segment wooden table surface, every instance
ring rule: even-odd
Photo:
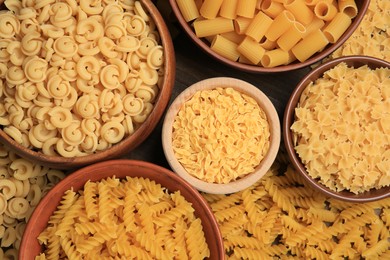
[[[289,72],[276,73],[270,74],[257,74],[236,70],[215,60],[190,41],[189,37],[181,29],[172,17],[167,18],[162,11],[165,20],[172,33],[176,57],[176,78],[174,87],[169,105],[176,97],[180,93],[187,87],[196,82],[208,78],[225,76],[237,78],[248,82],[256,86],[268,96],[275,106],[277,110],[282,124],[284,109],[286,104],[293,90],[297,84],[311,68],[305,68]],[[162,147],[161,138],[162,123],[165,113],[157,126],[148,138],[139,146],[131,152],[125,155],[125,158],[148,161],[170,169],[170,167],[165,158]]]

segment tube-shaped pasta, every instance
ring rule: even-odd
[[[202,5],[199,11],[201,15],[205,18],[209,19],[213,19],[216,18],[219,11],[221,7],[223,0],[205,0]]]
[[[328,24],[324,30],[323,29],[324,34],[331,43],[335,43],[347,29],[350,25],[352,22],[351,18],[345,13],[343,12],[339,12],[341,13],[337,13],[333,20]]]
[[[308,25],[304,26],[306,27],[306,31],[303,35],[303,39],[304,38],[309,34],[318,29],[322,29],[324,27],[325,23],[323,20],[318,18],[319,17],[314,17],[312,22]]]
[[[257,0],[238,0],[237,9],[237,15],[238,15],[243,17],[252,18],[254,17],[256,8]]]
[[[334,4],[330,2],[325,0],[326,1],[320,1],[316,4],[314,8],[314,12],[315,16],[325,21],[330,21],[334,18],[337,13],[337,8]]]
[[[277,40],[277,44],[282,50],[287,51],[289,50],[297,43],[303,38],[303,34],[306,32],[306,28],[300,23],[296,21],[295,21],[290,29],[287,31]]]
[[[262,66],[267,67],[274,67],[282,65],[291,63],[295,58],[290,52],[282,50],[277,48],[269,51],[266,51],[263,56],[261,60],[261,62]]]
[[[263,48],[267,50],[271,50],[277,47],[277,43],[274,41],[272,41],[268,39],[265,37],[263,37],[260,42],[260,46],[264,47]]]
[[[249,25],[246,31],[246,35],[251,37],[255,40],[259,42],[263,37],[271,25],[273,21],[273,19],[268,16],[263,12],[259,11],[253,19],[252,21]]]
[[[237,50],[237,43],[231,41],[220,35],[216,35],[213,40],[210,47],[211,49],[220,55],[228,59],[233,61],[237,61],[240,55],[238,51]]]
[[[241,41],[245,38],[245,35],[242,35],[238,34],[234,31],[232,32],[230,32],[221,34],[221,36],[222,36],[227,39],[238,44],[242,42]]]
[[[296,20],[300,22],[305,25],[309,24],[313,20],[314,14],[312,10],[305,4],[304,0],[290,0],[284,5],[287,10],[288,10],[295,16]]]
[[[224,0],[221,6],[220,12],[220,16],[226,18],[231,19],[235,19],[237,15],[236,11],[237,9],[238,0]]]
[[[178,6],[182,15],[186,22],[192,21],[193,20],[199,17],[199,11],[196,5],[194,0],[176,0]]]
[[[252,21],[252,19],[243,17],[237,17],[237,18],[233,20],[234,25],[234,29],[236,32],[237,33],[241,35],[241,34],[245,34],[249,26]]]
[[[265,34],[265,37],[272,41],[275,41],[290,28],[293,24],[295,20],[294,16],[290,11],[286,10],[285,10],[277,16],[272,23],[268,29]]]
[[[356,16],[358,12],[358,8],[357,8],[355,0],[339,0],[338,2],[339,12],[343,12],[348,15],[351,19],[355,17]]]
[[[285,9],[282,3],[276,1],[270,0],[263,0],[261,7],[261,10],[270,17],[273,18],[274,18],[281,13]]]
[[[323,0],[321,0],[305,0],[305,4],[308,6],[314,6],[319,2]]]
[[[265,50],[258,42],[254,40],[250,37],[246,37],[238,46],[237,50],[253,64],[258,64],[261,60],[261,59],[265,52]]]
[[[300,62],[303,62],[313,55],[315,53],[323,49],[329,42],[324,33],[319,29],[316,30],[308,35],[294,46],[291,50],[292,52],[295,56]]]
[[[193,23],[196,35],[201,38],[204,37],[232,31],[234,30],[233,22],[232,20],[221,17],[216,17],[218,18],[207,20],[198,20]]]

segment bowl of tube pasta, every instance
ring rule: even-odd
[[[224,259],[224,249],[218,224],[207,202],[198,191],[168,169],[148,162],[123,159],[114,159],[84,167],[69,175],[55,186],[41,201],[33,212],[25,230],[20,247],[19,259],[71,259],[75,257],[79,259],[99,259],[103,257],[115,259],[175,259],[179,258],[194,259]]]
[[[68,2],[53,0],[40,3],[21,1],[5,0],[0,15],[0,39],[1,53],[0,72],[1,76],[0,111],[0,141],[21,156],[55,168],[73,168],[120,156],[134,149],[147,138],[159,121],[169,101],[175,79],[175,59],[172,41],[166,25],[158,10],[151,1],[119,1],[113,2],[97,1]]]
[[[309,66],[323,59],[333,52],[349,38],[361,21],[369,5],[369,0],[340,0],[336,1],[298,0],[285,0],[281,1],[267,0],[262,1],[252,0],[245,1],[215,0],[198,1],[194,0],[170,0],[171,7],[180,25],[193,42],[209,55],[227,65],[244,71],[256,73],[276,72],[289,71]]]
[[[328,61],[320,65],[304,77],[294,90],[286,107],[283,122],[283,136],[289,157],[296,170],[316,189],[331,197],[352,202],[366,202],[390,197],[390,149],[390,123],[388,114],[389,104],[390,63],[377,58],[366,56],[347,56]]]

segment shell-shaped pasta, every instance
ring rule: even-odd
[[[113,121],[109,121],[102,125],[101,129],[100,130],[100,134],[104,140],[105,140],[109,143],[115,144],[116,143],[117,143],[123,139],[125,133],[123,125],[118,122]]]
[[[115,49],[116,50],[123,52],[133,52],[137,50],[140,46],[140,42],[138,38],[130,35],[127,35],[122,37],[118,40],[117,46],[116,44]]]
[[[75,112],[83,118],[87,119],[98,118],[99,118],[99,110],[98,103],[97,101],[92,99],[91,96],[87,95],[82,95],[77,101],[75,107]]]
[[[23,67],[26,78],[30,81],[36,83],[44,81],[46,78],[46,74],[48,66],[48,62],[45,60],[36,56],[34,56],[30,58],[25,62]]]
[[[51,5],[49,13],[50,15],[50,21],[54,26],[62,28],[65,28],[69,26],[73,23],[72,18],[72,13],[73,13],[71,8],[68,4],[61,2],[56,2]]]
[[[98,46],[100,51],[105,57],[109,58],[113,58],[117,57],[117,52],[115,51],[116,47],[116,43],[111,39],[105,36],[98,39]]]
[[[104,29],[102,25],[98,20],[93,17],[89,17],[86,19],[80,20],[77,25],[77,29],[76,30],[78,35],[82,36],[84,38],[88,41],[96,41],[100,39],[100,38],[104,36]]]
[[[35,177],[34,174],[33,166],[32,162],[29,161],[25,159],[19,158],[11,163],[9,167],[14,171],[14,172],[13,176],[17,179],[23,181],[23,180],[27,180],[30,178]]]
[[[25,198],[15,197],[8,201],[7,211],[6,211],[9,216],[17,219],[21,219],[25,217],[29,209],[30,205],[28,201]]]
[[[136,52],[140,57],[145,58],[146,58],[148,54],[154,47],[158,45],[156,41],[156,40],[153,39],[148,37],[146,37],[140,40],[140,46],[137,50]]]
[[[131,116],[133,116],[141,114],[144,108],[144,101],[140,98],[138,98],[131,94],[127,94],[122,100],[123,106],[123,111],[127,114]]]
[[[5,39],[9,39],[14,37],[20,30],[20,23],[18,19],[15,15],[10,12],[4,12],[0,14],[0,37]]]
[[[104,30],[107,37],[113,40],[119,39],[123,36],[126,35],[126,28],[120,23],[108,23],[107,25],[106,23]]]
[[[50,121],[52,125],[60,129],[68,127],[72,122],[73,121],[73,117],[71,112],[69,109],[59,106],[52,108],[48,113],[48,114],[50,117]]]
[[[5,77],[8,83],[12,84],[13,85],[18,85],[22,84],[27,81],[27,78],[22,68],[18,66],[11,66],[8,70],[6,75]]]
[[[147,85],[152,86],[156,85],[159,79],[159,77],[158,72],[154,69],[149,67],[144,63],[140,65],[139,76],[142,81]]]
[[[41,49],[42,45],[42,41],[41,36],[39,32],[33,31],[35,32],[26,33],[28,34],[24,35],[21,41],[22,46],[21,47],[22,52],[27,56],[31,56],[38,55]]]
[[[94,56],[84,56],[79,59],[79,60],[76,65],[76,69],[80,77],[85,80],[92,80],[94,75],[98,75],[101,69],[101,64],[98,59]]]
[[[23,64],[24,60],[26,57],[23,53],[21,49],[21,43],[18,41],[13,41],[9,43],[8,42],[7,51],[10,55],[9,57],[9,61],[14,65],[16,66],[20,66]]]
[[[82,11],[89,15],[95,15],[100,14],[103,10],[104,9],[102,5],[101,6],[101,1],[90,0],[86,0],[81,2],[80,3],[80,7]]]
[[[157,45],[150,50],[146,58],[147,66],[153,69],[158,69],[162,67],[164,63],[164,52],[162,46],[158,45]]]
[[[2,192],[2,196],[3,196],[5,200],[7,200],[15,196],[16,192],[16,188],[15,184],[11,181],[7,179],[0,179],[0,185]]]
[[[126,15],[128,16],[124,16],[124,20],[126,27],[126,31],[127,31],[129,35],[135,36],[139,36],[143,34],[146,31],[147,27],[146,22],[141,16],[137,15]]]
[[[58,38],[54,41],[53,47],[54,51],[60,56],[64,58],[70,58],[74,56],[77,52],[78,50],[78,46],[76,42],[74,41],[73,37],[67,36],[63,36]]]
[[[81,130],[80,123],[81,122],[77,120],[73,120],[69,125],[61,129],[61,135],[64,141],[68,144],[74,146],[76,146],[82,143],[85,137],[85,133]]]

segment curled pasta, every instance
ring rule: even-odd
[[[31,58],[24,64],[24,72],[27,79],[32,82],[36,83],[44,81],[46,78],[46,73],[48,66],[48,65],[47,61],[43,59],[36,56],[35,56]]]
[[[6,13],[1,13],[0,16],[0,37],[3,38],[8,39],[12,38],[16,35],[15,34],[19,33],[20,27],[20,23],[18,19],[12,13],[8,12]]]

